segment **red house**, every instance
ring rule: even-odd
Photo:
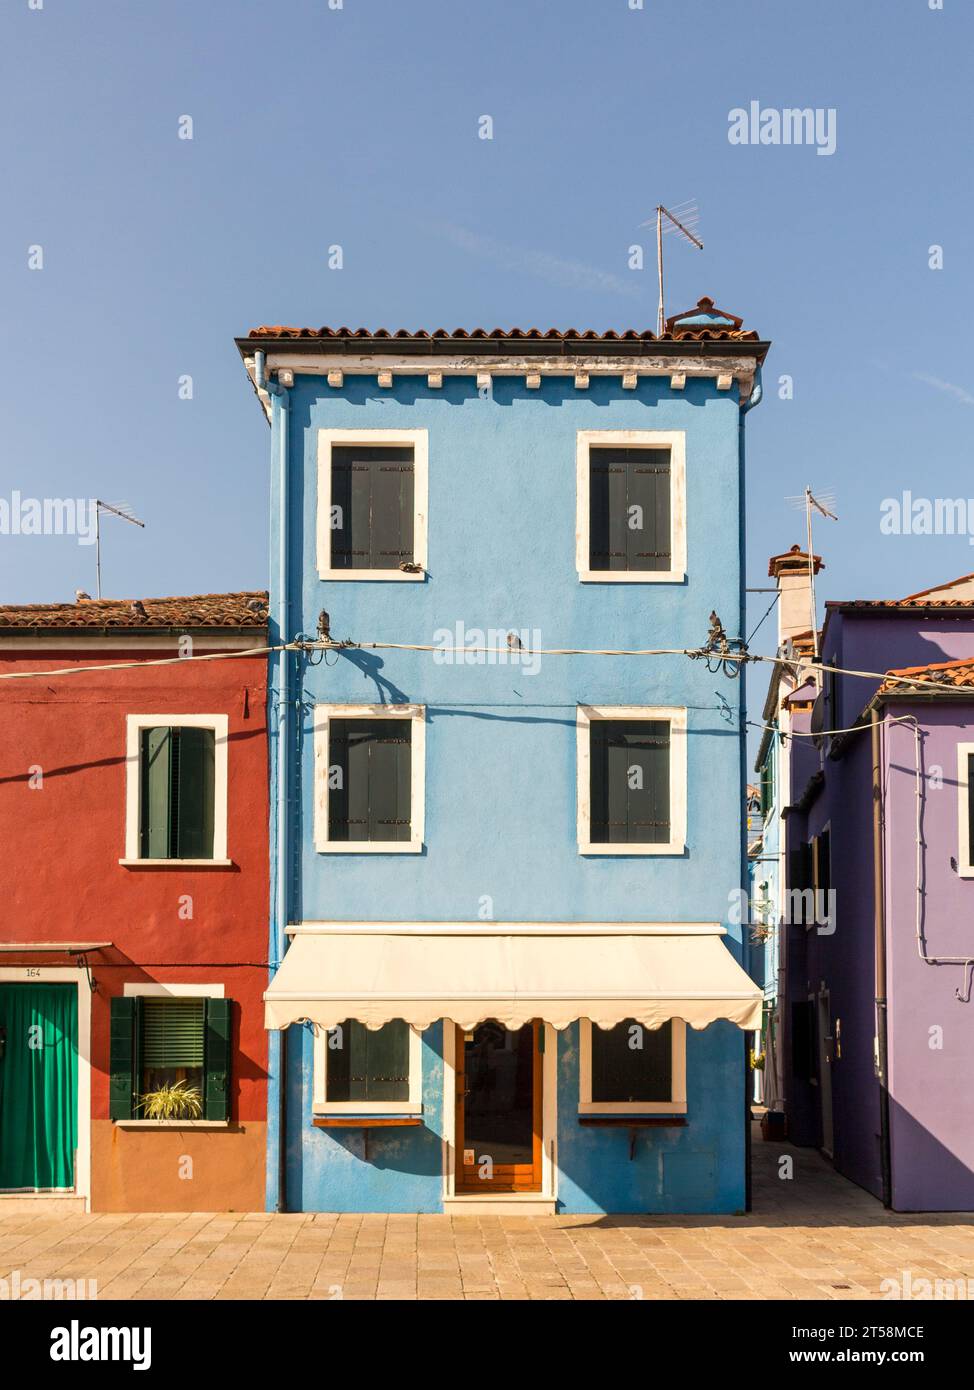
[[[261,998],[267,975],[268,829],[265,593],[234,593],[131,601],[79,599],[75,604],[0,606],[0,824],[2,828],[4,909],[0,923],[0,1211],[23,1200],[93,1210],[259,1210],[264,1206],[267,1047]]]

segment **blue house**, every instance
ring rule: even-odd
[[[760,366],[769,345],[705,299],[663,333],[388,332],[259,328],[237,343],[271,429],[271,642],[286,648],[272,656],[272,903],[266,1021],[270,1030],[269,1207],[366,1212],[732,1212],[747,1205],[746,1032],[760,1026],[762,996],[741,968],[743,926],[733,918],[747,876],[740,809],[744,792],[743,677],[732,664],[681,655],[705,647],[715,610],[732,640],[742,634],[744,416],[760,397]]]

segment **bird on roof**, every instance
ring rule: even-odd
[[[137,617],[147,619],[149,616],[142,601],[137,599],[132,601],[130,606],[133,614]]]
[[[82,589],[76,589],[75,594],[75,600],[78,602],[91,599],[91,595],[86,591]]]

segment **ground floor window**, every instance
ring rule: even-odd
[[[417,1113],[421,1110],[421,1040],[419,1033],[402,1020],[394,1020],[376,1029],[370,1029],[356,1019],[345,1019],[333,1029],[320,1029],[315,1040],[314,1110],[318,1113],[392,1114]]]
[[[603,1029],[585,1019],[580,1022],[580,1083],[579,1112],[585,1114],[641,1113],[684,1113],[686,1108],[685,1022],[676,1018],[653,1030],[633,1019],[628,1019],[609,1029]]]
[[[230,1115],[231,1046],[231,1001],[175,985],[146,988],[146,993],[128,995],[111,1000],[110,1091],[110,1117],[118,1121],[229,1121]]]

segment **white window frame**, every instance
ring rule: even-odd
[[[359,1116],[382,1115],[418,1115],[422,1113],[422,1032],[409,1024],[408,1068],[409,1072],[409,1095],[406,1101],[327,1101],[328,1029],[315,1027],[313,1052],[313,1113],[319,1115],[354,1115]]]
[[[968,755],[974,755],[974,742],[962,742],[957,745],[958,769],[957,781],[958,785],[958,875],[963,878],[974,878],[974,863],[971,863],[968,830],[969,798],[972,793],[968,778]]]
[[[316,536],[317,568],[320,579],[349,582],[361,580],[401,582],[421,582],[425,581],[428,562],[428,467],[429,449],[427,429],[320,429],[318,433],[317,460],[317,515]],[[413,451],[414,473],[414,528],[413,541],[414,561],[420,568],[416,573],[385,569],[361,569],[333,568],[331,561],[332,452],[334,448],[354,444],[376,447],[411,447]]]
[[[576,567],[581,583],[682,583],[686,578],[687,560],[686,505],[686,431],[620,430],[579,430],[576,436]],[[671,569],[664,571],[605,571],[590,569],[590,453],[592,446],[613,446],[631,448],[668,449],[670,453],[670,469]]]
[[[686,849],[687,811],[687,707],[657,706],[601,706],[579,705],[577,709],[577,837],[579,855],[641,856],[682,855]],[[598,721],[623,721],[628,720],[667,720],[670,725],[670,841],[663,843],[610,843],[592,842],[591,834],[591,723]]]
[[[228,764],[229,718],[228,714],[187,714],[186,713],[127,714],[126,751],[126,795],[125,856],[118,861],[122,866],[157,867],[169,865],[197,868],[230,866],[232,862],[228,857]],[[140,752],[141,730],[152,727],[188,727],[212,729],[215,734],[214,793],[214,838],[212,858],[198,859],[140,858]]]
[[[579,1022],[579,1093],[578,1114],[583,1115],[685,1115],[687,1110],[686,1087],[686,1022],[675,1017],[671,1021],[671,1096],[669,1101],[621,1102],[592,1101],[592,1030],[594,1026],[590,1020],[583,1018]]]
[[[320,853],[347,854],[365,853],[380,854],[415,854],[423,851],[425,827],[425,705],[387,705],[319,704],[315,706],[314,727],[315,791],[314,808],[314,835],[316,851]],[[333,841],[328,838],[329,816],[329,782],[331,721],[335,719],[379,719],[411,719],[411,789],[410,816],[411,836],[408,841]]]
[[[126,982],[123,986],[123,997],[166,998],[225,998],[225,987],[222,983],[202,984],[164,982]],[[187,1129],[227,1129],[231,1120],[208,1120],[198,1119],[158,1120],[152,1119],[125,1119],[112,1121],[114,1126],[121,1129],[159,1129],[164,1128]]]

